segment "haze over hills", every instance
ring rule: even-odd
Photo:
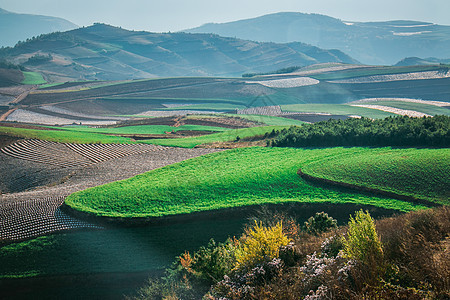
[[[408,57],[403,59],[396,64],[396,66],[403,66],[422,65],[442,64],[450,64],[450,59],[439,59],[432,57],[421,59],[423,58],[413,57]]]
[[[114,80],[157,77],[178,76],[239,76],[247,72],[265,72],[285,67],[310,65],[325,62],[356,63],[358,62],[339,50],[325,50],[298,42],[285,44],[265,43],[218,36],[213,34],[167,33],[155,33],[140,31],[131,31],[103,24],[94,24],[93,26],[60,33],[48,34],[0,51],[0,57],[17,64],[22,64],[30,70],[41,72],[49,81],[60,81],[77,79],[100,80]]]
[[[185,30],[185,32],[196,33],[214,33],[223,36],[229,36],[258,41],[284,43],[297,41],[328,49],[338,49],[348,54],[363,63],[377,65],[389,65],[394,64],[406,57],[425,57],[448,58],[450,45],[450,26],[446,26],[416,21],[403,21],[399,20],[382,22],[348,22],[327,16],[316,14],[308,14],[293,12],[285,12],[266,15],[260,17],[219,24],[209,23],[196,28]]]
[[[47,16],[27,14],[21,14],[10,12],[0,8],[0,46],[14,46],[17,42],[26,40],[26,39],[43,34],[59,31],[64,31],[74,29],[78,27],[76,24],[62,18]]]

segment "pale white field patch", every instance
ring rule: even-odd
[[[137,117],[141,116],[152,117],[165,117],[178,116],[193,115],[198,114],[196,115],[207,114],[218,114],[218,112],[216,111],[210,111],[190,110],[183,110],[163,111],[149,110],[151,111],[142,112],[133,116]]]
[[[450,71],[440,71],[439,70],[435,71],[417,72],[409,73],[395,74],[379,75],[360,77],[350,79],[329,81],[329,82],[334,83],[362,83],[383,82],[409,80],[433,79],[446,78],[450,78]]]
[[[84,120],[64,118],[43,114],[22,109],[17,109],[12,113],[8,116],[7,121],[14,122],[14,121],[19,122],[48,125],[69,125],[74,123],[86,125],[108,125],[115,124],[118,122],[107,120],[109,121],[103,120]]]
[[[297,77],[297,78],[275,79],[276,80],[254,81],[248,81],[245,83],[250,84],[259,84],[267,87],[278,88],[291,88],[305,86],[314,85],[319,83],[319,80],[314,79],[309,77]]]
[[[371,102],[384,101],[396,101],[407,102],[424,104],[436,106],[441,107],[450,107],[450,102],[439,101],[423,100],[419,99],[403,98],[365,98],[367,99],[363,99],[351,102],[348,104],[355,104]]]
[[[421,112],[410,110],[400,109],[386,106],[378,105],[350,105],[353,106],[374,109],[389,112],[396,114],[401,115],[412,117],[423,117],[425,116],[430,117],[432,116]]]
[[[392,31],[393,35],[398,36],[408,36],[419,35],[425,33],[429,33],[433,31],[421,31],[419,32],[393,32]]]

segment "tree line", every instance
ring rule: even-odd
[[[351,118],[344,120],[332,120],[324,121],[313,124],[306,124],[302,126],[295,126],[279,131],[273,131],[265,136],[272,139],[268,140],[268,145],[279,147],[305,147],[350,146],[415,146],[450,147],[450,116],[440,115],[432,117],[413,118],[406,116],[388,117],[384,119],[373,120],[368,118]]]

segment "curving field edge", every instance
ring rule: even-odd
[[[418,204],[421,204],[432,207],[438,207],[442,205],[427,200],[415,197],[382,190],[363,186],[356,185],[339,181],[335,181],[323,178],[310,175],[305,173],[300,169],[296,172],[300,177],[308,181],[324,185],[329,185],[354,190],[359,192],[368,193],[396,199],[399,200],[411,202]]]

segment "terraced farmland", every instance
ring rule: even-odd
[[[72,167],[81,167],[111,159],[118,158],[139,153],[148,152],[163,149],[159,146],[155,147],[139,144],[132,145],[112,144],[88,144],[58,143],[40,140],[23,140],[0,149],[0,151],[7,155],[20,159],[29,160],[35,162],[52,165],[63,168]],[[66,151],[68,149],[72,151]]]
[[[76,219],[68,215],[61,211],[60,206],[64,202],[64,197],[48,197],[50,198],[37,199],[29,201],[8,201],[0,204],[2,215],[2,219],[0,229],[0,241],[3,242],[22,240],[59,231],[81,228],[93,228],[100,229],[100,226]]]
[[[98,185],[131,177],[144,172],[200,155],[218,151],[213,149],[191,149],[171,148],[149,145],[80,145],[55,143],[42,141],[22,141],[12,144],[6,148],[19,143],[32,148],[35,158],[23,153],[20,147],[8,149],[16,152],[15,158],[0,151],[0,189],[2,193],[0,207],[2,214],[0,221],[0,242],[24,239],[57,231],[84,227],[95,228],[99,227],[85,222],[80,222],[62,212],[59,208],[67,195],[74,192]],[[54,155],[53,164],[42,163],[42,159],[49,159]],[[67,161],[79,159],[80,164],[67,165]],[[62,162],[60,158],[65,156],[67,160]]]
[[[230,130],[218,133],[211,134],[197,137],[191,137],[171,139],[161,139],[141,140],[140,143],[145,143],[157,145],[177,147],[191,148],[202,145],[214,143],[228,142],[235,141],[239,139],[251,138],[260,136],[261,138],[265,133],[269,133],[273,130],[280,130],[288,126],[263,126],[261,127],[255,127],[239,129]]]
[[[297,170],[306,164],[328,157],[349,156],[364,153],[371,153],[372,149],[362,148],[333,148],[310,150],[285,148],[281,149],[256,147],[231,150],[205,156],[149,172],[124,181],[113,183],[72,194],[66,200],[66,204],[75,209],[99,216],[124,217],[156,217],[180,214],[267,203],[284,203],[288,202],[313,203],[355,203],[405,211],[424,208],[423,205],[392,199],[354,193],[347,191],[311,186],[297,175]]]

